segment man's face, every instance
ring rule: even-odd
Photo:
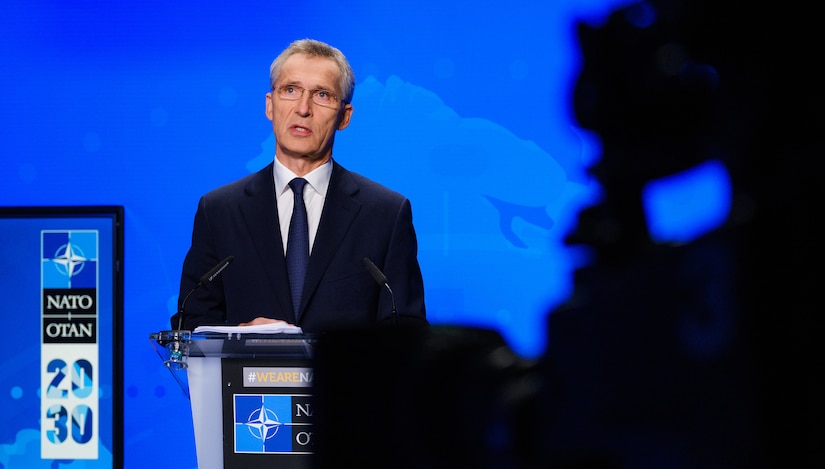
[[[352,112],[351,104],[338,103],[337,108],[324,107],[313,102],[310,90],[325,89],[338,96],[343,95],[343,90],[338,89],[338,80],[340,73],[336,64],[332,59],[319,57],[310,57],[303,54],[296,54],[289,57],[283,64],[276,86],[295,85],[306,90],[298,100],[289,100],[279,97],[276,90],[266,94],[266,115],[272,122],[276,143],[276,155],[281,162],[285,164],[292,159],[304,159],[311,163],[325,162],[330,156],[336,130],[341,130],[348,126]]]

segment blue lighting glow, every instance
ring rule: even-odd
[[[732,201],[732,188],[729,175],[725,165],[716,160],[712,160],[679,173],[652,181],[646,184],[643,191],[643,204],[650,237],[657,243],[687,243],[721,226],[726,220],[730,212]]]

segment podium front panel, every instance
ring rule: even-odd
[[[223,456],[225,469],[272,466],[289,469],[310,468],[313,453],[312,392],[314,373],[308,358],[286,357],[265,357],[252,360],[245,358],[222,358]]]

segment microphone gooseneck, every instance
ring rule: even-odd
[[[365,257],[362,260],[364,266],[373,277],[379,286],[386,288],[390,295],[391,303],[392,306],[391,317],[394,326],[398,323],[398,316],[393,292],[389,285],[386,276],[369,258]]]
[[[191,295],[203,286],[215,280],[234,260],[234,256],[229,256],[221,261],[200,278],[198,284],[192,289],[188,293],[180,304],[178,312],[178,326],[177,330],[182,330],[184,321],[185,309],[185,305]]]

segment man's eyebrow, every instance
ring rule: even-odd
[[[284,83],[278,86],[286,86],[288,85],[299,86],[305,89],[312,90],[321,90],[325,91],[334,92],[334,87],[322,85],[318,85],[310,87],[303,84],[303,82],[296,80],[291,80]]]
[[[315,90],[319,90],[330,91],[330,92],[334,91],[334,87],[321,85],[317,85],[311,88],[311,89]]]

